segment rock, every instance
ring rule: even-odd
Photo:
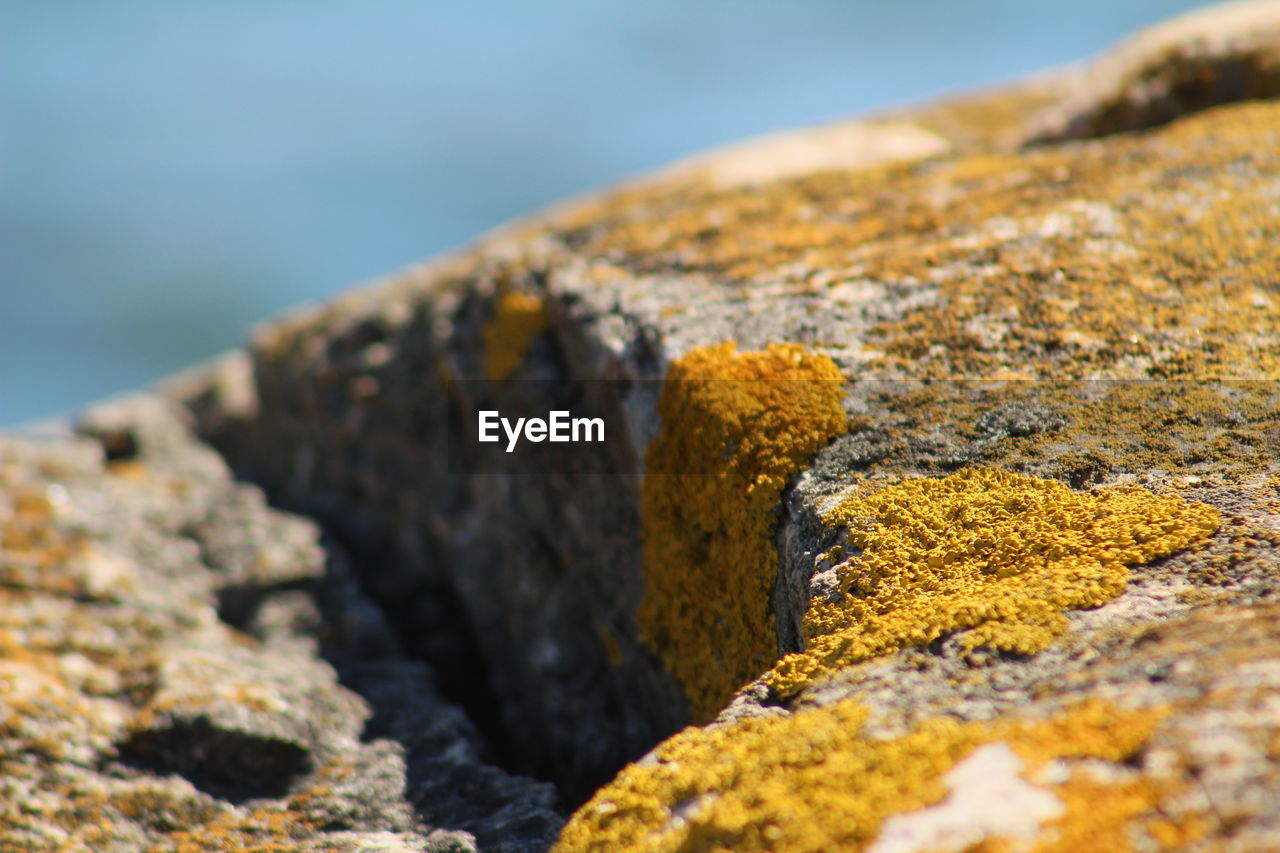
[[[550,789],[510,771],[555,781],[560,805],[578,806],[556,849],[921,850],[1276,850],[1277,653],[1280,323],[1274,283],[1280,263],[1280,108],[1275,64],[1280,2],[1215,7],[1154,28],[1085,66],[1050,72],[1004,89],[748,142],[508,226],[466,250],[260,327],[247,350],[170,380],[159,397],[93,410],[76,438],[52,439],[50,462],[19,441],[5,464],[9,603],[5,785],[41,788],[8,818],[16,844],[144,847],[266,838],[306,849],[541,849],[560,828]],[[480,411],[550,418],[557,409],[605,423],[605,441],[558,446],[472,441]],[[226,468],[323,526],[272,509]],[[209,447],[195,443],[165,400],[182,401]]]
[[[1086,68],[1069,85],[1071,91],[1065,99],[1037,121],[1027,139],[1034,143],[1089,138],[1159,126],[1189,113],[1226,103],[1277,97],[1280,92],[1280,23],[1272,0],[1255,0],[1221,5],[1190,12],[1150,28],[1129,39]]]
[[[0,786],[0,848],[11,850],[201,850],[254,849],[430,851],[472,851],[481,837],[487,850],[544,850],[559,824],[545,786],[507,776],[479,761],[477,735],[459,711],[436,696],[428,672],[388,672],[360,677],[361,684],[413,698],[412,708],[379,712],[431,723],[431,755],[407,756],[403,744],[367,731],[374,708],[340,682],[352,642],[366,650],[365,661],[404,662],[382,619],[345,575],[340,548],[322,541],[314,523],[269,509],[255,488],[234,483],[220,457],[194,439],[178,408],[156,397],[137,396],[88,410],[77,435],[40,439],[0,437],[0,685]],[[433,808],[429,826],[417,797],[464,784],[467,801]],[[349,638],[315,634],[319,623],[349,626]],[[229,623],[225,591],[238,590]],[[428,766],[430,785],[413,781]]]
[[[366,556],[365,583],[403,622],[432,618],[442,589],[457,596],[519,767],[555,781],[573,802],[683,724],[801,704],[821,684],[879,658],[929,653],[980,673],[1013,655],[1028,674],[1077,633],[1186,618],[1211,600],[1238,609],[1271,596],[1275,393],[1267,383],[1280,365],[1271,290],[1278,114],[1273,104],[1235,101],[1272,94],[1276,3],[1210,9],[1139,36],[1084,69],[1066,69],[996,92],[743,144],[502,230],[471,249],[258,330],[247,363],[223,367],[219,383],[240,389],[235,405],[221,406],[213,381],[181,391],[233,465],[288,505],[325,518]],[[604,417],[619,439],[574,449],[583,474],[549,470],[541,455],[470,456],[448,437],[467,428],[481,407],[554,408],[567,400],[577,414]],[[947,527],[964,517],[993,535],[955,536]],[[885,614],[875,637],[859,632],[871,612]],[[961,566],[941,588],[926,573]],[[910,515],[936,519],[915,530]]]

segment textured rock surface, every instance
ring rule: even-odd
[[[283,501],[331,520],[368,555],[370,588],[407,618],[431,612],[443,589],[456,595],[488,670],[515,765],[560,782],[572,802],[682,723],[711,719],[741,684],[806,646],[823,661],[789,659],[768,680],[775,701],[864,656],[932,644],[966,657],[1038,652],[1109,607],[1135,621],[1169,618],[1199,605],[1206,560],[1227,560],[1250,595],[1267,595],[1270,546],[1230,548],[1235,540],[1268,541],[1276,397],[1269,385],[1234,385],[1228,380],[1273,378],[1280,366],[1274,285],[1280,111],[1272,103],[1232,101],[1275,94],[1276,4],[1252,4],[1205,11],[1139,36],[1089,66],[1047,75],[1007,90],[776,137],[690,160],[654,177],[506,229],[471,250],[262,328],[249,359],[224,365],[220,380],[184,391],[212,440]],[[1212,522],[1169,510],[1170,546],[1064,568],[1075,595],[988,590],[984,612],[945,613],[931,629],[870,645],[833,628],[858,616],[809,617],[812,596],[839,601],[857,571],[859,546],[829,514],[841,496],[868,495],[905,478],[942,476],[967,466],[995,467],[1086,489],[1127,484],[1217,509]],[[469,428],[462,415],[533,392],[604,417],[627,435],[608,447],[615,476],[537,475],[498,458],[492,477],[451,474],[446,431]],[[804,389],[841,376],[847,381],[835,410]],[[670,466],[718,479],[720,492],[666,474]],[[756,383],[786,378],[793,391],[769,398]],[[1112,548],[1081,526],[1075,548]],[[741,383],[723,394],[697,384],[716,377]],[[907,558],[927,559],[925,540],[903,546]],[[508,379],[479,393],[464,379]]]
[[[84,630],[131,654],[45,687],[48,665],[23,659],[14,697],[57,689],[89,709],[31,729],[16,716],[14,754],[63,791],[14,832],[55,834],[102,823],[63,814],[80,789],[169,774],[203,810],[158,825],[112,817],[111,829],[152,840],[171,830],[301,833],[307,843],[466,844],[423,827],[471,831],[485,849],[546,843],[556,826],[545,789],[477,762],[478,738],[430,685],[465,704],[502,765],[556,781],[563,805],[586,801],[561,836],[561,849],[1276,850],[1277,710],[1280,477],[1280,102],[1280,3],[1211,8],[1141,34],[1095,62],[999,90],[739,145],[507,228],[469,250],[261,327],[248,349],[167,384],[229,464],[285,506],[317,516],[340,541],[319,558],[313,530],[263,509],[255,491],[229,483],[217,459],[173,429],[121,429],[107,410],[86,424],[111,459],[106,476],[90,445],[67,443],[86,489],[128,489],[129,530],[146,540],[117,556],[52,560],[68,571],[14,569],[11,587],[54,609],[92,608]],[[479,409],[527,407],[604,417],[616,439],[579,448],[568,467],[450,444]],[[14,476],[38,482],[44,504],[11,486],[13,528],[29,538],[73,488],[20,458]],[[138,571],[154,572],[136,593],[160,622],[134,638],[96,596]],[[171,489],[151,475],[147,455],[180,445],[172,476],[217,485]],[[387,796],[320,778],[337,759]],[[87,538],[117,546],[101,519]],[[316,659],[312,634],[346,686]],[[66,756],[31,731],[56,732]]]
[[[558,826],[547,787],[510,777],[480,762],[474,731],[457,709],[437,698],[429,672],[403,658],[379,613],[365,602],[339,549],[323,546],[315,523],[269,510],[257,488],[232,482],[221,458],[193,438],[174,404],[140,396],[91,409],[76,436],[0,439],[0,684],[0,803],[0,849],[17,851],[198,850],[435,851],[544,849]]]

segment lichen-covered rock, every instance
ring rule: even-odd
[[[0,849],[19,851],[409,851],[520,850],[544,849],[558,825],[546,786],[513,778],[479,762],[475,732],[456,709],[435,696],[430,674],[405,662],[377,611],[368,611],[336,547],[323,547],[315,523],[268,509],[256,488],[234,483],[219,456],[193,438],[174,404],[141,396],[90,409],[76,435],[42,439],[5,436],[0,445]],[[414,739],[370,730],[392,726],[417,728]],[[370,703],[339,683],[339,678],[382,697]]]
[[[1169,622],[1098,630],[1074,638],[1030,666],[1023,661],[999,661],[977,668],[933,654],[910,654],[848,671],[792,709],[688,730],[670,739],[640,763],[628,768],[577,813],[557,850],[855,850],[887,851],[1019,849],[1042,851],[1274,849],[1280,826],[1273,805],[1278,776],[1274,745],[1280,728],[1273,706],[1280,665],[1275,604],[1246,608],[1205,608]]]
[[[202,434],[277,500],[325,519],[357,553],[360,582],[457,694],[486,711],[509,764],[557,781],[566,802],[585,802],[561,836],[561,849],[1029,850],[1278,849],[1280,833],[1267,798],[1276,785],[1275,599],[1280,588],[1280,310],[1280,102],[1280,3],[1210,8],[1143,34],[1098,61],[1001,90],[736,146],[504,229],[467,251],[262,327],[249,350],[169,386],[195,412]],[[615,440],[578,448],[570,470],[539,468],[539,457],[458,445],[479,408],[561,407],[606,420]],[[209,544],[210,559],[229,579],[251,576],[230,539]],[[281,728],[269,735],[300,750],[299,736]]]

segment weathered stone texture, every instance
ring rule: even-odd
[[[40,573],[49,607],[78,608],[141,564],[203,602],[199,620],[170,614],[184,598],[143,583],[137,593],[173,622],[116,646],[168,650],[147,667],[108,666],[105,710],[50,722],[71,746],[58,774],[112,750],[194,781],[202,811],[177,822],[243,833],[254,819],[295,827],[314,845],[344,840],[307,822],[312,807],[343,815],[342,833],[384,832],[408,845],[464,842],[426,835],[414,820],[473,833],[482,845],[536,845],[555,829],[543,789],[474,762],[466,724],[434,698],[424,666],[399,654],[389,630],[476,714],[503,764],[556,781],[564,804],[586,801],[561,836],[561,849],[1267,850],[1280,848],[1273,804],[1280,723],[1275,706],[1280,480],[1280,104],[1280,3],[1211,8],[1153,29],[1093,62],[995,91],[738,145],[506,228],[466,251],[261,327],[248,350],[168,384],[237,473],[262,484],[275,502],[319,517],[353,555],[331,546],[320,594],[315,533],[263,510],[256,491],[228,483],[215,456],[190,445],[178,475],[217,489],[160,487],[135,451],[178,440],[119,428],[101,411],[85,426],[117,461],[85,463],[84,481],[128,489],[140,543],[125,558],[71,560],[77,574]],[[464,452],[448,441],[478,409],[526,405],[603,416],[621,440],[581,448],[570,470],[540,470],[534,457]],[[320,776],[335,755],[394,790],[379,806]],[[366,705],[336,686],[303,640],[314,630],[341,677],[375,709],[360,741]],[[284,812],[248,812],[243,797],[265,798]],[[119,824],[150,839],[158,828]]]
[[[715,668],[686,657],[699,646],[673,637],[708,635],[725,685],[802,646],[815,560],[831,546],[830,495],[869,491],[898,481],[982,464],[1059,480],[1077,489],[1133,483],[1218,507],[1232,525],[1264,529],[1276,399],[1269,386],[1231,387],[1226,379],[1273,379],[1280,365],[1274,297],[1280,117],[1272,103],[1228,103],[1273,93],[1274,3],[1205,12],[1139,37],[1088,67],[1055,73],[1008,90],[742,145],[506,229],[469,251],[260,329],[252,347],[253,390],[238,415],[207,387],[189,398],[233,463],[285,501],[327,518],[380,557],[367,582],[403,614],[428,613],[441,588],[454,591],[485,660],[518,761],[581,795],[680,723],[713,715],[732,691],[689,674]],[[694,534],[699,504],[668,525],[643,507],[664,505],[657,478],[632,476],[657,463],[664,428],[721,441],[736,414],[692,398],[693,422],[660,421],[649,384],[696,354],[730,339],[737,345],[712,368],[743,378],[753,353],[783,341],[834,363],[849,383],[844,404],[850,427],[784,497],[785,471],[758,509],[717,498],[722,519]],[[626,428],[609,476],[451,475],[447,456],[448,392],[458,413],[477,408],[463,379],[512,379],[492,394],[523,394],[521,379],[547,379],[576,406]],[[778,569],[750,573],[750,584],[775,584],[772,604],[731,630],[691,578],[722,558],[729,597],[757,559]],[[746,543],[785,496],[780,555]],[[1162,568],[1173,587],[1194,583],[1193,555]],[[1165,597],[1132,607],[1157,619],[1179,609]],[[1250,554],[1251,578],[1265,577],[1270,558]],[[753,650],[763,631],[777,632],[769,653]]]
[[[0,719],[0,849],[30,851],[370,850],[417,851],[508,850],[543,849],[558,825],[546,786],[508,777],[478,761],[474,731],[459,711],[436,697],[430,674],[404,660],[379,613],[365,605],[339,549],[324,545],[313,522],[268,509],[257,488],[234,483],[220,457],[193,438],[174,404],[138,396],[89,410],[77,435],[40,439],[9,436],[0,441]],[[339,683],[338,675],[378,698],[371,705]]]

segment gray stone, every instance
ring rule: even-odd
[[[1276,63],[1277,3],[1244,3],[1161,25],[1093,62],[996,90],[734,146],[502,229],[469,249],[260,327],[248,348],[168,381],[161,392],[93,408],[75,434],[0,443],[4,549],[0,644],[6,722],[0,733],[4,841],[20,849],[225,847],[264,839],[310,850],[543,850],[561,827],[555,808],[590,800],[565,830],[565,850],[619,847],[655,831],[752,845],[846,808],[861,843],[918,850],[946,823],[968,843],[1007,831],[1040,842],[1104,838],[1151,848],[1275,850],[1275,638],[1280,330],[1274,292],[1280,150]],[[861,704],[869,715],[855,754],[931,728],[943,753],[949,732],[1014,743],[1035,725],[1063,727],[1054,758],[1019,783],[1009,750],[981,745],[928,766],[954,782],[986,766],[1036,809],[1036,821],[993,822],[990,799],[868,764],[904,802],[881,812],[875,796],[808,780],[785,796],[766,786],[836,749],[807,727]],[[515,454],[463,440],[479,409],[567,410],[608,423],[610,440],[557,456],[548,444]],[[1051,495],[1049,520],[989,542],[969,511],[990,497],[1012,519],[1035,508],[1010,482]],[[842,625],[824,609],[849,603],[916,618],[876,652],[865,614]],[[849,500],[907,484],[925,496],[865,518],[831,514]],[[989,477],[978,499],[951,506],[930,491],[949,477]],[[973,560],[991,597],[930,596]],[[1052,565],[1062,588],[1020,599],[999,585]],[[888,568],[869,569],[878,531],[914,530]],[[801,376],[793,385],[715,385],[715,371]],[[1182,513],[1135,525],[1124,501],[1138,494]],[[1111,747],[1096,720],[1140,721],[1132,744]],[[745,789],[749,820],[719,821],[714,804]],[[677,763],[650,749],[692,721],[677,743],[694,747]],[[742,743],[782,750],[774,765],[758,767]],[[841,376],[839,401],[804,383]],[[1080,525],[1120,539],[1078,545]],[[1056,823],[1054,802],[1092,804]],[[621,796],[640,795],[653,809],[618,809]]]
[[[840,536],[822,521],[835,499],[855,485],[946,474],[979,464],[1062,481],[1073,487],[1178,484],[1249,529],[1270,526],[1260,485],[1270,469],[1270,417],[1261,396],[1174,431],[1144,414],[1179,400],[1178,382],[1197,382],[1230,401],[1238,391],[1220,378],[1272,378],[1276,335],[1263,290],[1248,291],[1241,276],[1266,276],[1277,164],[1271,106],[1233,103],[1253,93],[1272,94],[1274,5],[1254,3],[1168,25],[1081,69],[1068,69],[998,91],[736,147],[507,227],[469,249],[266,325],[255,333],[248,360],[228,361],[170,391],[193,407],[203,435],[278,502],[321,518],[356,550],[363,584],[399,625],[444,624],[444,632],[421,631],[419,653],[459,692],[488,696],[509,764],[556,782],[567,802],[577,803],[622,765],[691,720],[686,691],[636,618],[647,591],[641,507],[646,454],[661,429],[658,382],[687,354],[730,339],[747,352],[785,341],[831,359],[850,383],[844,404],[852,423],[779,498],[778,559],[772,602],[777,655],[803,648],[802,619],[814,594],[835,595],[833,573],[814,562]],[[537,457],[466,457],[450,452],[449,433],[467,429],[475,409],[490,405],[552,407],[567,398],[578,414],[603,416],[620,437],[606,448],[580,447],[581,474],[539,471]],[[1189,556],[1161,565],[1161,588],[1122,598],[1131,617],[1155,621],[1190,610],[1176,594],[1204,574],[1203,559]],[[545,325],[526,339],[500,323],[510,293],[544,305]],[[1269,596],[1270,551],[1232,564],[1234,592]],[[496,362],[493,342],[518,348],[510,381],[479,386]],[[1125,380],[1171,382],[1163,399],[1127,404]],[[699,619],[697,601],[670,601],[663,607]],[[1164,125],[1168,127],[1079,144],[1069,140]],[[461,659],[481,686],[447,667]],[[1166,94],[1141,88],[1154,74]],[[1174,316],[1196,316],[1194,333]],[[1148,305],[1178,307],[1149,317]],[[1080,411],[1112,412],[1086,422]]]
[[[453,851],[481,849],[544,850],[559,824],[546,787],[482,764],[474,731],[460,712],[437,696],[428,677],[389,689],[384,682],[414,679],[395,668],[363,679],[371,690],[407,690],[413,706],[381,706],[378,714],[432,721],[433,738],[407,762],[405,744],[367,731],[373,710],[320,655],[342,660],[349,642],[321,625],[367,624],[365,632],[381,632],[383,660],[404,660],[381,618],[340,570],[340,548],[323,545],[315,524],[268,508],[255,488],[234,483],[218,456],[191,436],[184,412],[158,397],[135,396],[89,410],[79,435],[44,438],[0,437],[0,531],[3,535],[0,671],[4,715],[0,847],[17,850],[224,850],[271,843],[301,850]],[[433,788],[468,792],[427,811],[415,800],[424,766]],[[226,590],[233,587],[255,603],[226,620]]]

